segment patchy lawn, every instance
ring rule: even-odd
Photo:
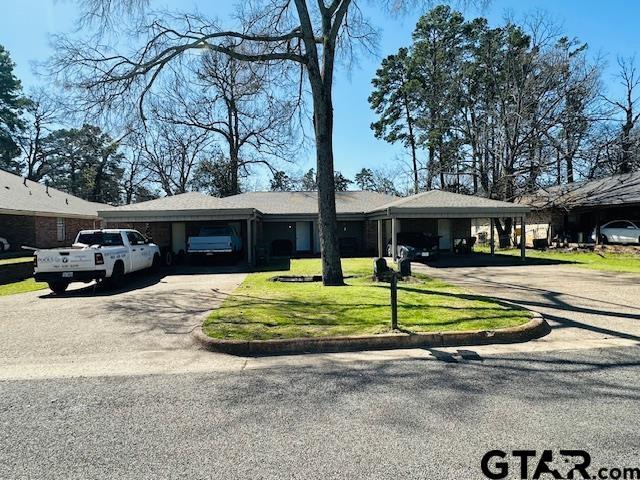
[[[354,276],[345,280],[348,285],[343,287],[325,287],[320,283],[293,283],[273,282],[268,279],[276,275],[307,275],[320,274],[320,259],[293,260],[289,271],[250,274],[240,286],[205,321],[203,327],[205,333],[214,338],[241,339],[261,339],[379,334],[390,332],[389,284],[373,282],[371,278],[373,259],[343,259],[344,274]],[[437,280],[421,276],[410,282],[400,282],[398,294],[398,324],[401,329],[419,332],[495,329],[524,324],[530,319],[530,314],[525,310],[503,306],[485,297],[466,294],[461,290]]]
[[[12,294],[23,293],[42,289],[47,288],[47,284],[43,283],[35,282],[34,278],[30,278],[25,280],[4,285],[0,285],[0,296],[10,295]]]
[[[615,253],[613,252],[570,252],[550,250],[542,251],[527,249],[526,255],[529,258],[569,262],[577,266],[597,270],[620,272],[640,273],[640,255]],[[520,249],[502,249],[496,251],[496,255],[505,255],[520,256]],[[475,250],[479,252],[486,253],[490,252],[489,247],[476,247]]]

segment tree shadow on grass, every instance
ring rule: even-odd
[[[358,327],[369,328],[390,326],[390,304],[385,301],[368,302],[364,304],[355,297],[352,301],[328,304],[324,299],[308,299],[300,300],[289,298],[277,298],[236,293],[231,294],[232,301],[224,303],[216,309],[216,318],[206,323],[207,327],[215,329],[217,325],[233,325],[239,328],[245,325],[249,328],[254,327],[293,327],[297,326],[311,328],[334,327],[354,330],[351,334],[366,333],[358,331]],[[511,318],[502,314],[504,305],[513,310],[513,305],[502,304],[485,297],[478,297],[471,300],[482,300],[486,305],[465,306],[451,305],[440,303],[426,305],[400,301],[400,314],[399,323],[406,333],[414,333],[430,331],[456,330],[457,326],[479,322],[510,320]],[[416,318],[402,320],[402,312],[410,310],[425,311],[426,307],[445,312],[457,312],[457,318],[449,318],[451,313],[443,314],[442,320],[425,317],[422,322]],[[273,318],[278,320],[263,320],[259,321],[246,318],[254,307],[274,311]],[[389,313],[389,319],[381,319],[379,312],[380,308]],[[457,299],[470,300],[469,296],[459,294]],[[245,312],[241,318],[235,317],[238,311]],[[373,286],[388,289],[382,285]]]

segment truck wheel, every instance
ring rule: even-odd
[[[164,262],[165,266],[171,266],[173,263],[173,252],[170,250],[169,250],[165,252],[164,257]]]
[[[105,279],[105,285],[109,288],[116,288],[121,285],[122,281],[124,277],[124,265],[121,261],[117,261],[114,266],[111,277]]]
[[[69,282],[49,282],[48,285],[51,290],[56,294],[61,294],[65,292],[69,285]]]

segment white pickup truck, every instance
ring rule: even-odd
[[[107,279],[116,286],[125,274],[157,266],[160,261],[160,249],[137,231],[124,229],[104,229],[102,230],[84,230],[79,232],[72,247],[68,248],[36,250],[34,257],[34,276],[36,281],[48,283],[50,289],[57,294],[64,292],[71,282],[89,282],[94,280],[101,281]]]
[[[230,226],[221,226],[219,227],[202,227],[198,236],[192,236],[188,238],[187,245],[187,254],[192,256],[195,255],[211,255],[222,254],[234,256],[240,255],[242,251],[242,240],[234,228]]]

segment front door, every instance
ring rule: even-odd
[[[439,246],[439,250],[451,250],[451,219],[438,219],[438,226]]]
[[[296,252],[307,252],[311,251],[311,228],[312,222],[296,222]]]

